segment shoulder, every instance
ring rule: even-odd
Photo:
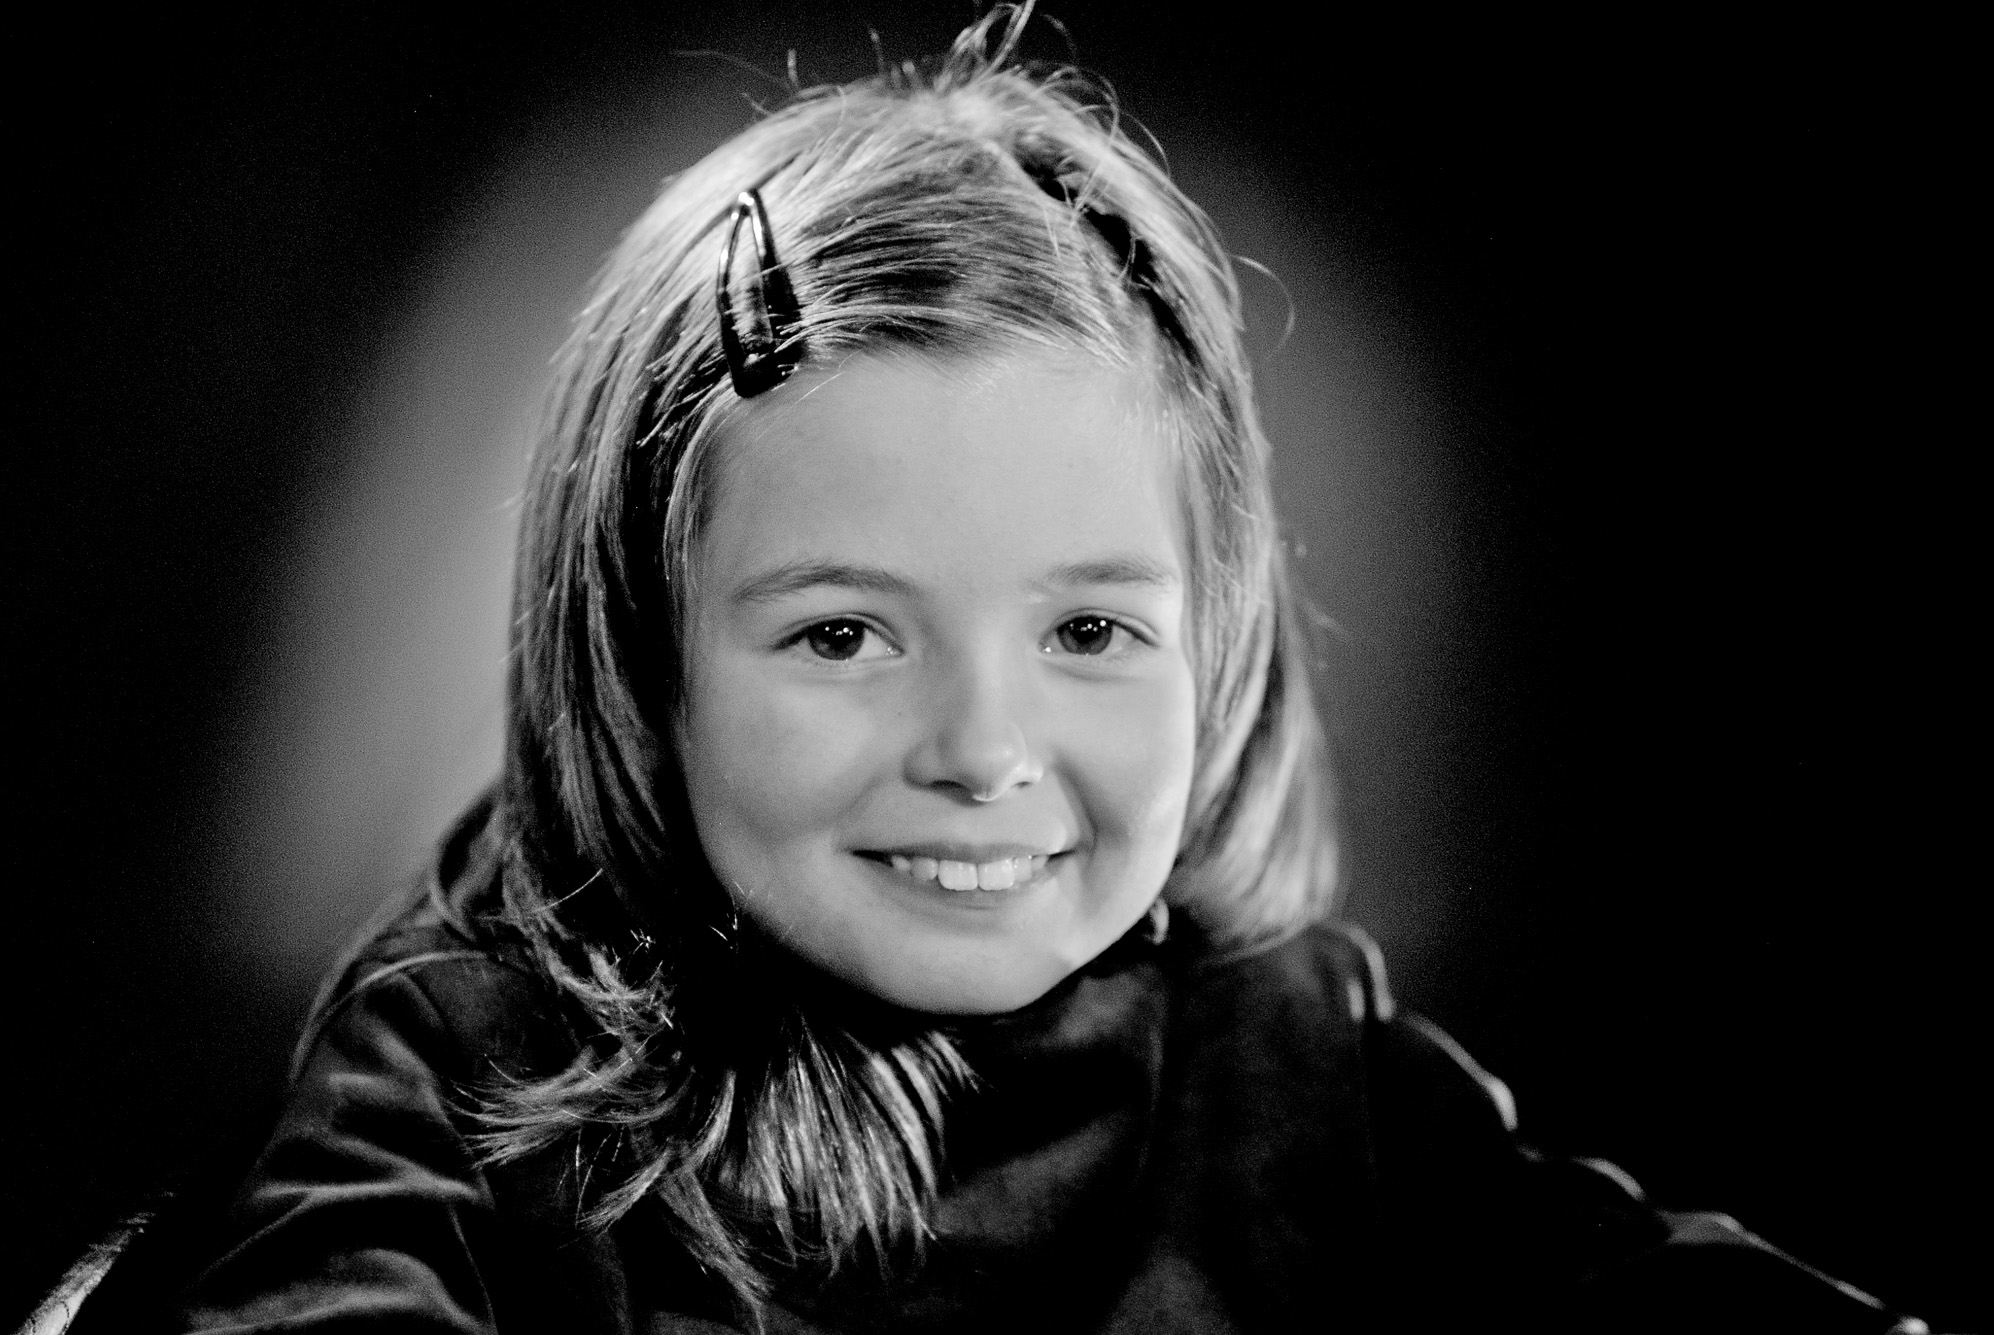
[[[450,833],[423,882],[384,908],[330,977],[298,1052],[290,1088],[273,1132],[236,1196],[219,1257],[190,1288],[179,1319],[195,1329],[317,1329],[365,1315],[398,1329],[490,1330],[503,1312],[526,1329],[615,1329],[612,1319],[589,1316],[620,1283],[613,1247],[576,1234],[578,1206],[556,1159],[492,1165],[478,1148],[478,1103],[500,1080],[563,1066],[576,1048],[550,993],[495,913],[500,863],[488,806],[480,804]],[[561,1326],[537,1318],[539,1304],[563,1309],[573,1319]]]
[[[1366,1067],[1373,1095],[1393,1104],[1418,1103],[1431,1112],[1447,1109],[1458,1124],[1505,1136],[1516,1128],[1515,1102],[1508,1087],[1430,1020],[1397,1006],[1390,990],[1382,953],[1370,936],[1354,924],[1331,921],[1313,926],[1270,948],[1248,954],[1198,953],[1186,971],[1186,995],[1192,1008],[1218,1010],[1231,1025],[1255,1026],[1263,1041],[1317,1043],[1339,1034],[1360,1051],[1354,1054]]]
[[[1162,1164],[1172,1194],[1195,1203],[1183,1228],[1202,1260],[1270,1310],[1304,1311],[1312,1295],[1294,1292],[1292,1308],[1281,1308],[1297,1272],[1268,1264],[1267,1257],[1356,1258],[1372,1301],[1402,1329],[1465,1329],[1488,1325],[1492,1312],[1546,1329],[1799,1329],[1884,1331],[1890,1319],[1877,1304],[1827,1280],[1720,1218],[1659,1213],[1625,1174],[1603,1162],[1544,1154],[1518,1139],[1516,1106],[1507,1087],[1433,1022],[1393,1004],[1377,949],[1359,928],[1332,922],[1254,954],[1229,956],[1189,947],[1178,1000],[1176,1083],[1168,1123],[1182,1142]]]
[[[492,804],[488,797],[471,806],[443,839],[432,862],[417,881],[384,905],[329,974],[305,1027],[294,1061],[294,1079],[326,1044],[352,1040],[359,1030],[375,1042],[384,1026],[441,1076],[456,1081],[487,1076],[494,1068],[516,1071],[565,1064],[576,1042],[561,1017],[558,1000],[516,935],[504,924],[501,908],[502,857]]]

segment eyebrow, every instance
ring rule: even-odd
[[[883,567],[835,561],[807,560],[787,563],[752,577],[733,592],[730,599],[737,604],[758,605],[773,602],[810,588],[836,587],[903,597],[915,596],[919,590],[914,582]],[[1054,591],[1093,585],[1125,585],[1170,589],[1178,586],[1179,578],[1170,568],[1140,555],[1121,554],[1060,565],[1032,582],[1035,588]]]
[[[1060,566],[1034,582],[1035,586],[1050,590],[1060,590],[1089,585],[1129,585],[1169,589],[1178,586],[1179,578],[1172,569],[1146,557],[1133,554],[1119,554]]]
[[[917,592],[912,582],[881,567],[850,563],[821,561],[799,561],[785,564],[755,576],[733,592],[732,601],[742,604],[761,604],[775,601],[808,588],[830,586],[907,597]]]

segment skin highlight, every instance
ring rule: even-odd
[[[688,623],[686,696],[675,734],[703,850],[744,914],[817,966],[892,1003],[937,1014],[994,1013],[1027,1005],[1128,931],[1163,889],[1180,845],[1194,759],[1196,693],[1188,646],[1186,574],[1170,456],[1144,373],[1037,353],[949,362],[861,355],[830,371],[803,372],[780,393],[744,404],[715,443],[723,462],[711,517],[698,547]]]

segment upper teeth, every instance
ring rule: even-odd
[[[922,881],[939,881],[944,888],[958,891],[1007,889],[1033,880],[1044,868],[1049,858],[1044,854],[978,863],[916,856],[912,857],[895,854],[889,860],[894,869]]]

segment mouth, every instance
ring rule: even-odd
[[[945,890],[960,892],[1015,890],[1031,885],[1044,878],[1048,868],[1065,853],[1046,854],[992,850],[1000,855],[946,857],[911,851],[866,851],[859,855],[886,866],[915,883],[937,884]]]

